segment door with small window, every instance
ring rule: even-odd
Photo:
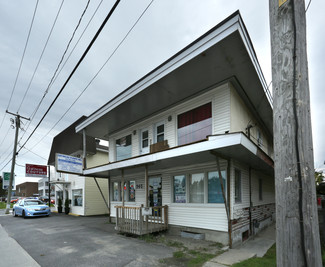
[[[141,140],[140,149],[140,153],[143,154],[149,153],[149,133],[147,129],[143,129],[141,132]]]

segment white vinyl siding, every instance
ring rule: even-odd
[[[177,116],[180,114],[210,102],[212,105],[212,134],[223,134],[227,131],[230,131],[230,91],[228,83],[225,84],[206,92],[201,95],[187,101],[171,108],[159,114],[155,115],[110,136],[109,141],[109,158],[110,162],[115,161],[116,149],[116,140],[131,133],[132,137],[132,157],[140,155],[140,140],[141,129],[149,129],[149,145],[156,143],[155,130],[156,125],[162,122],[164,123],[164,139],[167,140],[170,148],[177,146]],[[170,116],[171,120],[167,120]],[[133,134],[134,130],[136,134]]]
[[[173,203],[173,176],[183,173],[187,174],[190,173],[209,172],[217,169],[215,161],[202,165],[181,167],[169,169],[158,170],[153,173],[149,172],[149,177],[162,177],[162,205],[168,205],[168,212],[169,224],[174,225],[192,227],[226,232],[228,229],[227,215],[226,214],[224,203],[205,203],[200,204],[194,203]],[[144,188],[136,190],[136,202],[125,202],[125,206],[136,206],[138,207],[145,204],[145,185],[144,174],[145,170],[143,167],[143,172],[138,172],[132,175],[126,175],[124,180],[135,180],[137,184],[142,184]],[[111,216],[116,218],[116,211],[115,206],[123,204],[122,203],[113,201],[111,204]],[[227,165],[226,161],[220,160],[221,170],[227,170]],[[111,182],[120,181],[120,177],[112,177]]]

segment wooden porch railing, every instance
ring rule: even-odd
[[[149,215],[144,215],[143,210],[143,206],[138,207],[116,206],[116,230],[121,232],[133,234],[138,235],[142,235],[155,232],[166,230],[168,227],[168,206],[151,207],[152,211]]]

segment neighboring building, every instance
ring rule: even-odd
[[[55,208],[57,208],[58,200],[61,197],[64,206],[65,199],[71,200],[70,213],[84,216],[106,214],[110,213],[107,207],[108,195],[108,184],[107,179],[89,177],[85,177],[77,175],[57,172],[53,171],[51,174],[51,192],[55,197]],[[77,124],[85,118],[83,117],[56,136],[54,137],[48,163],[50,165],[55,165],[55,154],[58,153],[80,157],[81,157],[82,147],[82,135],[76,134],[74,130]],[[107,162],[108,154],[108,147],[100,145],[98,140],[87,137],[87,158],[89,167],[100,165]]]
[[[206,239],[232,244],[239,243],[256,233],[274,220],[275,204],[273,158],[273,131],[272,100],[247,31],[239,13],[236,12],[144,77],[128,88],[76,126],[77,133],[86,132],[88,137],[103,139],[109,141],[109,157],[104,165],[87,169],[83,172],[85,176],[106,177],[110,183],[110,214],[113,219],[118,218],[117,228],[126,231],[122,223],[143,225],[143,220],[137,220],[133,214],[125,220],[127,212],[132,212],[142,205],[153,207],[152,216],[168,224],[169,229],[205,233]],[[149,211],[147,219],[148,223],[153,220]],[[163,213],[159,210],[161,206],[168,206]],[[148,212],[147,208],[141,212]]]
[[[38,182],[27,182],[23,183],[16,185],[16,196],[19,197],[32,197],[38,195]]]

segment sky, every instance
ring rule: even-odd
[[[25,163],[46,165],[53,138],[83,115],[88,116],[119,93],[236,11],[239,10],[249,34],[267,83],[271,83],[271,57],[268,0],[252,0],[245,1],[239,0],[226,1],[216,0],[146,0],[130,1],[122,0],[85,58],[42,122],[22,149],[21,148],[47,110],[90,42],[115,1],[107,0],[91,0],[84,14],[61,64],[59,63],[87,4],[88,0],[63,0],[39,1],[35,12],[36,0],[1,0],[0,5],[0,80],[1,84],[0,109],[0,172],[10,172],[15,132],[12,126],[13,115],[6,114],[6,110],[32,120],[23,119],[19,133],[18,154],[15,169],[16,176],[23,180]],[[325,167],[325,140],[322,135],[325,130],[325,114],[323,106],[325,94],[322,84],[325,71],[325,37],[324,33],[325,19],[323,13],[325,9],[325,0],[312,0],[306,15],[307,21],[307,44],[309,76],[315,168],[320,169]],[[29,29],[34,16],[33,27]],[[57,76],[53,76],[58,66]],[[138,19],[138,23],[130,30]],[[55,80],[50,83],[52,76]]]

